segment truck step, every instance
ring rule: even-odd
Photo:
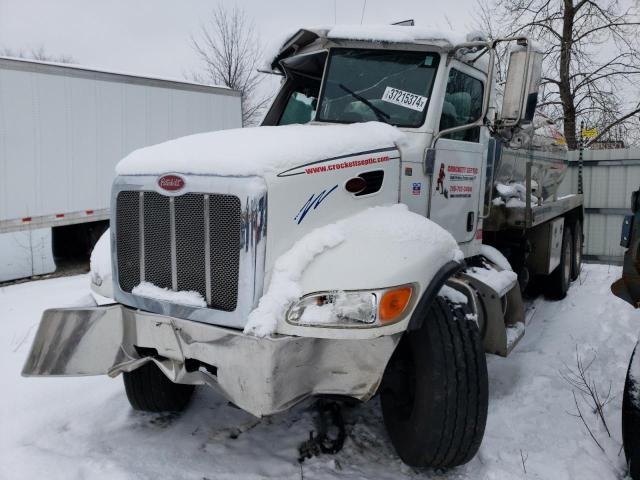
[[[519,322],[514,325],[509,325],[506,327],[507,345],[507,355],[512,351],[522,338],[525,333],[525,325],[523,322]]]

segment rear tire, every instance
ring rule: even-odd
[[[132,407],[137,410],[151,412],[178,412],[185,409],[193,393],[195,386],[189,385],[175,384],[168,379],[152,361],[133,371],[123,373],[123,379],[128,400]]]
[[[636,344],[629,363],[624,390],[622,408],[622,436],[625,455],[629,469],[629,476],[634,480],[640,480],[640,406],[637,396],[637,390],[640,386],[635,380],[640,372],[632,372],[633,361],[636,354],[640,354],[640,350],[638,350],[638,344]],[[634,400],[634,392],[636,397]]]
[[[572,282],[578,279],[581,269],[582,258],[583,238],[582,225],[580,220],[576,220],[573,225],[572,230],[573,247],[572,252],[571,278]]]
[[[553,272],[549,275],[549,279],[547,293],[549,297],[558,300],[565,298],[571,281],[572,251],[573,243],[571,229],[567,224],[565,218],[565,224],[563,230],[563,236],[561,250],[560,263]]]
[[[385,372],[380,390],[383,418],[392,443],[401,459],[410,466],[421,467],[448,468],[463,464],[471,460],[480,447],[486,423],[488,400],[488,384],[486,359],[477,324],[465,318],[466,308],[454,307],[439,296],[424,314],[425,322],[420,329],[405,334],[393,355]]]

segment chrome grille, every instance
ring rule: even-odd
[[[124,191],[118,195],[116,224],[116,230],[119,232],[126,232],[126,234],[118,235],[117,242],[117,246],[118,254],[117,263],[120,281],[120,287],[125,291],[130,292],[130,290],[140,283],[140,242],[139,229],[136,227],[140,218],[139,207],[139,192]]]
[[[143,280],[160,287],[183,291],[188,290],[196,291],[202,295],[210,308],[226,311],[234,311],[237,305],[241,230],[241,207],[239,198],[233,195],[190,193],[174,197],[168,197],[152,191],[135,192],[122,191],[117,194],[116,215],[116,242],[119,285],[123,292],[129,292]]]
[[[209,241],[211,258],[225,258],[229,261],[224,265],[210,264],[210,276],[212,285],[217,285],[212,291],[211,305],[217,308],[225,310],[225,306],[228,298],[237,298],[238,289],[237,272],[240,250],[232,245],[237,244],[240,233],[240,224],[239,205],[237,208],[238,214],[235,214],[237,197],[217,195],[209,197]],[[232,274],[235,267],[236,275]]]
[[[204,221],[204,196],[197,194],[186,194],[175,198],[176,259],[177,281],[177,289],[181,291],[193,290],[201,292],[210,306],[210,302],[207,297],[206,280],[206,268]],[[203,259],[203,268],[193,268],[193,259]]]
[[[143,238],[144,268],[141,272],[144,276],[143,280],[150,282],[159,287],[173,289],[171,268],[172,258],[171,254],[170,205],[169,197],[163,196],[155,192],[143,192],[143,228],[140,232]]]

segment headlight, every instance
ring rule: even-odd
[[[408,306],[412,300],[413,286],[404,286],[395,288],[370,291],[341,291],[321,292],[310,294],[302,298],[291,306],[287,313],[287,321],[295,325],[329,327],[362,328],[380,326],[396,322],[403,318]]]

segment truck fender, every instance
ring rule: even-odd
[[[438,270],[425,290],[416,307],[412,315],[407,328],[408,331],[420,329],[425,321],[425,313],[449,278],[459,272],[464,267],[460,263],[453,261],[449,261]]]
[[[338,245],[321,253],[309,264],[302,274],[299,283],[301,296],[324,291],[334,291],[373,290],[390,288],[403,285],[410,285],[414,287],[415,296],[405,317],[398,322],[389,325],[371,328],[348,329],[293,325],[282,318],[278,320],[277,332],[283,334],[306,336],[321,338],[350,338],[357,339],[370,338],[404,332],[407,328],[416,305],[421,301],[428,290],[427,297],[431,302],[446,280],[462,267],[459,261],[454,260],[454,250],[449,258],[443,258],[443,245],[433,246],[417,238],[398,238],[398,233],[381,228],[373,235],[364,229],[351,231],[346,239]]]

